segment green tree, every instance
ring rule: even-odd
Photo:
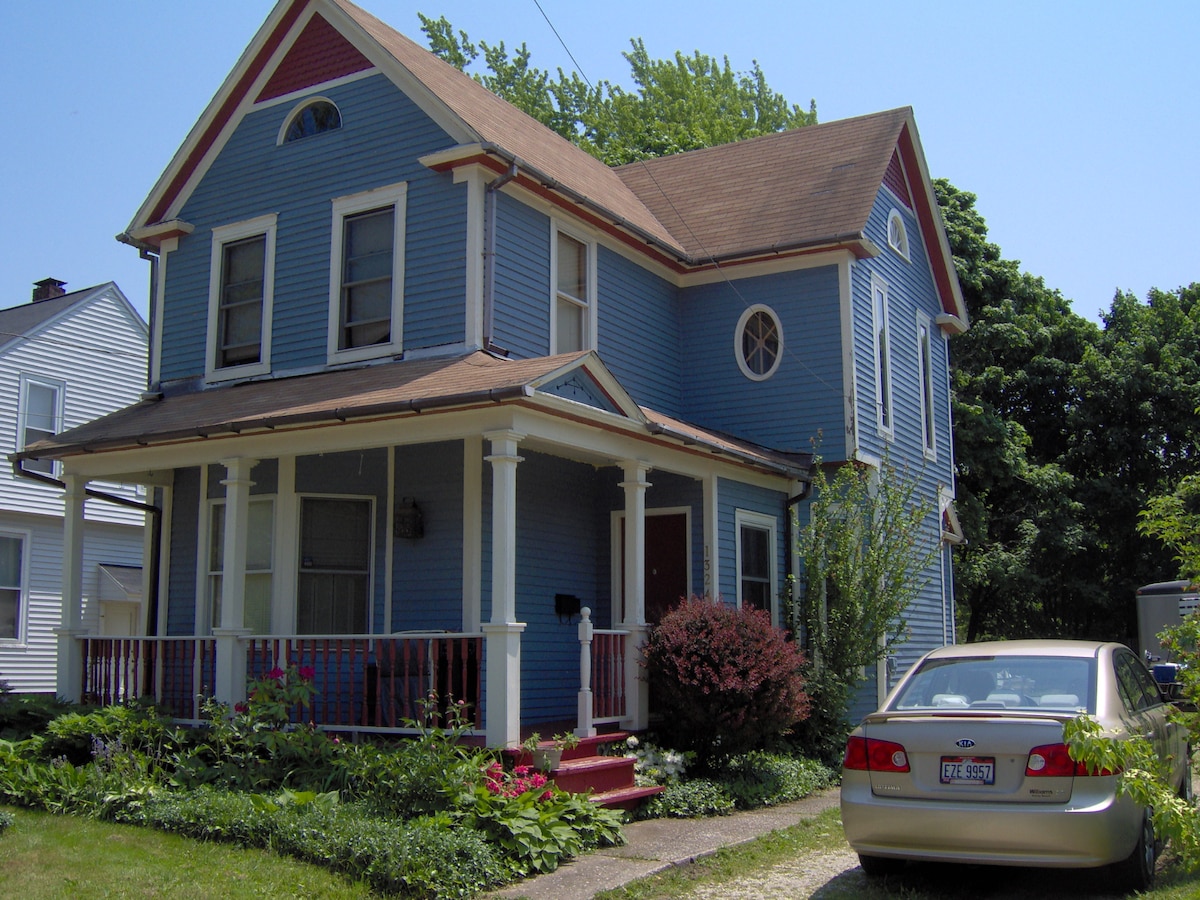
[[[418,14],[432,52],[464,72],[470,70],[482,53],[484,70],[472,75],[479,83],[604,162],[613,165],[721,144],[817,122],[815,100],[806,111],[770,88],[757,61],[748,72],[735,72],[727,56],[720,60],[696,51],[690,56],[677,51],[671,59],[652,59],[641,39],[631,39],[631,50],[623,54],[629,64],[634,91],[604,80],[591,85],[577,73],[565,74],[560,67],[555,76],[532,65],[530,52],[524,43],[510,56],[504,44],[473,43],[463,30],[456,31],[444,16],[437,20]]]
[[[862,669],[874,666],[906,637],[905,613],[924,585],[924,574],[936,559],[939,538],[931,506],[920,499],[918,477],[896,469],[886,458],[878,469],[850,463],[840,466],[830,481],[817,459],[807,522],[797,537],[801,568],[789,624],[793,631],[804,636],[809,658],[805,684],[812,701],[812,716],[797,727],[797,741],[807,751],[836,763],[849,729],[847,715],[853,691],[862,683]]]

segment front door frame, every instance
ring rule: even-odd
[[[624,574],[623,569],[624,546],[622,538],[622,527],[626,514],[625,510],[614,510],[611,514],[610,528],[611,532],[610,576],[611,584],[611,622],[620,623],[623,619]],[[647,539],[651,530],[650,519],[665,516],[684,515],[687,539],[685,544],[686,596],[693,595],[693,560],[692,519],[693,511],[690,506],[649,508],[645,511]]]

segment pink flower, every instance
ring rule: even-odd
[[[304,680],[309,681],[313,680],[315,677],[315,668],[311,666],[301,666],[298,671],[299,677]]]
[[[285,677],[285,671],[277,666],[276,666],[266,674],[267,678],[279,681]]]
[[[234,709],[235,713],[244,714],[249,711],[249,704],[243,701],[235,704]]]

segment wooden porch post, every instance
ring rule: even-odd
[[[213,629],[217,656],[214,691],[216,699],[231,705],[246,700],[246,647],[241,638],[248,633],[244,626],[245,581],[247,556],[249,503],[250,489],[254,484],[248,476],[258,459],[233,458],[220,461],[227,471],[227,477],[220,482],[226,487],[222,576],[221,583],[221,626]]]
[[[652,485],[645,479],[651,467],[637,460],[627,460],[621,464],[625,479],[620,484],[625,493],[624,597],[625,596],[623,629],[628,631],[625,659],[625,678],[627,727],[632,730],[643,730],[648,726],[649,708],[648,683],[640,677],[642,651],[648,632],[645,611],[645,491]]]
[[[57,638],[57,659],[56,692],[59,697],[70,702],[79,703],[82,697],[84,661],[80,637],[85,633],[82,624],[83,587],[82,582],[84,539],[84,507],[86,496],[87,481],[78,475],[63,475],[65,481],[62,562],[62,597],[61,624],[55,631]]]
[[[487,646],[486,691],[486,737],[489,747],[514,747],[520,743],[521,710],[521,635],[526,625],[516,621],[516,483],[517,465],[524,459],[517,454],[517,445],[524,435],[509,430],[484,434],[491,443],[492,452],[486,459],[492,467],[492,590],[490,622],[482,626]]]

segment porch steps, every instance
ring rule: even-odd
[[[573,793],[588,793],[592,801],[607,808],[633,809],[645,799],[662,792],[663,786],[637,786],[634,774],[635,760],[631,757],[603,755],[597,752],[602,745],[624,741],[629,735],[625,732],[613,732],[581,739],[575,747],[563,749],[560,761],[551,767],[547,774],[560,789]],[[523,750],[517,757],[517,764],[532,764],[532,756]],[[553,741],[544,741],[539,744],[539,749],[553,748]]]

